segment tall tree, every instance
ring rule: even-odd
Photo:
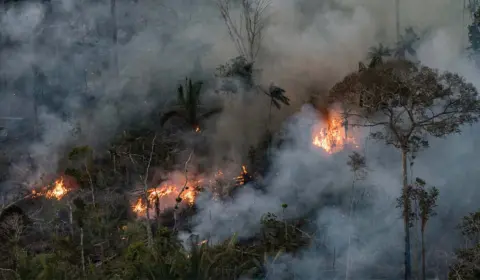
[[[399,38],[397,41],[394,53],[395,58],[404,59],[406,58],[406,54],[408,54],[414,57],[418,54],[416,54],[415,46],[420,39],[420,37],[415,31],[412,27],[408,27],[407,29],[406,27],[404,34],[399,36]]]
[[[290,99],[286,96],[285,95],[285,90],[272,84],[269,88],[268,90],[269,91],[261,89],[263,93],[270,97],[270,104],[269,113],[268,124],[270,127],[271,119],[271,110],[274,105],[279,111],[281,107],[281,103],[285,105],[290,105]]]
[[[117,0],[110,0],[110,9],[112,40],[112,48],[113,52],[112,56],[113,62],[113,69],[115,77],[116,78],[118,79],[119,72],[118,57],[118,37],[117,16]]]
[[[237,24],[231,13],[231,0],[217,0],[217,4],[228,31],[231,39],[234,43],[237,50],[241,56],[245,57],[248,61],[254,63],[261,48],[261,44],[263,37],[263,31],[265,27],[267,18],[265,13],[272,0],[240,0],[241,7],[240,24]]]
[[[396,33],[397,41],[399,41],[400,37],[400,0],[395,0],[395,9],[396,17],[395,15],[396,21]]]
[[[459,133],[462,125],[475,123],[479,120],[480,110],[480,103],[477,90],[473,85],[457,74],[448,72],[440,73],[436,70],[405,60],[393,60],[378,66],[348,75],[345,79],[334,86],[330,92],[330,101],[343,104],[346,116],[356,119],[349,125],[380,128],[370,134],[372,138],[382,140],[400,150],[402,158],[401,162],[403,193],[405,198],[403,202],[403,212],[405,235],[405,279],[411,279],[410,227],[410,204],[407,193],[408,189],[407,156],[423,148],[428,147],[428,136],[444,137],[450,134]],[[363,107],[358,106],[361,94],[363,97]]]
[[[200,81],[194,82],[190,79],[186,78],[185,85],[179,85],[177,91],[177,99],[178,103],[177,107],[172,110],[165,113],[161,118],[160,123],[162,126],[169,120],[174,117],[182,119],[194,130],[199,130],[201,122],[212,116],[222,112],[222,108],[215,108],[207,109],[201,106],[200,101],[202,87],[203,83]],[[206,112],[199,114],[200,109],[202,109]]]
[[[437,206],[437,201],[439,193],[438,189],[435,187],[427,187],[425,181],[417,177],[413,185],[409,185],[408,198],[405,198],[403,193],[397,201],[397,207],[403,209],[403,200],[408,199],[413,202],[414,206],[410,211],[410,216],[412,220],[409,226],[413,227],[413,220],[420,220],[421,249],[421,275],[419,279],[426,280],[426,259],[425,236],[426,226],[431,217],[436,215],[435,209]]]
[[[480,9],[478,9],[473,15],[473,19],[472,23],[468,26],[468,35],[469,45],[468,49],[472,51],[474,53],[472,54],[477,54],[480,50]]]

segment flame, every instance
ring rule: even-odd
[[[150,211],[154,211],[157,201],[159,202],[160,210],[175,206],[177,198],[180,197],[182,202],[190,206],[194,204],[200,186],[214,188],[212,185],[214,185],[216,180],[222,180],[225,178],[223,171],[219,170],[209,176],[196,176],[195,179],[189,179],[185,186],[185,179],[183,174],[180,174],[181,177],[175,178],[175,174],[171,174],[170,180],[164,182],[155,188],[151,188],[147,190],[147,198]],[[141,197],[137,198],[131,206],[133,212],[140,216],[146,216],[147,204],[143,195]],[[237,183],[237,185],[242,185],[246,183],[246,181],[250,179],[250,176],[245,165],[243,165],[242,170],[239,176],[233,178]]]
[[[61,200],[69,191],[65,186],[63,177],[60,177],[60,178],[56,180],[52,189],[48,189],[45,187],[40,190],[41,191],[33,190],[32,191],[32,197],[35,197],[44,196],[49,199],[54,199]]]
[[[195,131],[197,133],[201,132],[201,130],[199,126],[196,126]]]
[[[327,127],[316,125],[313,130],[313,135],[312,144],[323,149],[328,153],[331,154],[335,153],[341,150],[348,144],[356,144],[355,139],[350,137],[347,137],[346,132],[341,116],[329,113],[324,115],[327,123]]]
[[[184,189],[184,185],[179,185],[169,181],[163,183],[159,186],[155,188],[147,189],[147,195],[148,203],[153,210],[154,206],[158,199],[161,207],[165,208],[165,206],[171,207],[171,206],[175,205],[177,197],[180,197],[182,201],[190,205],[194,204],[197,191],[195,187],[199,185],[197,180],[192,181],[188,181]],[[147,205],[142,197],[139,197],[132,206],[132,211],[139,215],[145,215],[147,210]]]
[[[234,178],[237,182],[239,185],[243,185],[247,182],[245,182],[249,177],[249,175],[247,169],[245,165],[242,165],[242,170],[239,176],[238,176]]]
[[[147,207],[142,198],[138,198],[134,204],[133,204],[132,208],[133,212],[137,213],[138,214],[145,214],[147,209]]]

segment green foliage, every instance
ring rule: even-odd
[[[291,223],[286,221],[280,221],[276,215],[272,213],[266,213],[261,219],[263,227],[262,232],[262,238],[263,246],[265,246],[267,252],[276,252],[280,251],[289,252],[293,252],[309,244],[308,238]]]
[[[456,251],[456,262],[450,267],[449,280],[473,280],[480,279],[480,210],[464,217],[462,221],[458,227],[461,231],[462,235],[469,241],[469,246],[465,248]]]
[[[404,203],[405,195],[407,195],[410,203],[415,203],[417,207],[409,207],[410,213],[410,217],[409,221],[410,223],[410,227],[412,227],[414,221],[419,220],[421,221],[421,231],[424,231],[427,223],[430,218],[436,215],[436,212],[433,210],[437,207],[436,203],[439,195],[439,190],[435,187],[427,187],[426,182],[422,179],[417,177],[414,184],[408,186],[408,191],[402,193],[401,197],[397,198],[397,208],[404,209]],[[418,208],[418,212],[413,210]]]
[[[460,127],[466,124],[472,124],[478,121],[480,113],[480,103],[477,90],[471,83],[466,82],[464,78],[455,73],[447,72],[440,73],[436,70],[419,64],[404,60],[395,60],[386,62],[373,68],[351,74],[331,89],[330,96],[332,103],[339,102],[343,104],[347,115],[351,112],[359,117],[360,121],[349,125],[355,126],[382,127],[386,129],[374,131],[371,136],[375,139],[383,140],[387,143],[408,152],[413,152],[427,145],[426,136],[443,137],[447,135],[460,132]],[[360,95],[362,100],[362,107],[358,107]]]
[[[397,58],[402,59],[406,58],[406,56],[407,52],[410,56],[416,57],[416,49],[415,51],[416,45],[420,39],[419,35],[416,33],[412,27],[408,27],[407,29],[406,27],[404,34],[400,35],[400,39],[397,43],[395,48],[394,55]]]
[[[460,229],[463,236],[467,238],[473,242],[480,242],[480,211],[476,211],[478,212],[471,213],[464,217],[462,221],[459,226],[459,230]]]
[[[184,120],[193,130],[195,130],[200,127],[201,122],[213,116],[222,112],[222,108],[217,108],[209,109],[204,112],[199,114],[201,107],[200,100],[202,89],[203,82],[199,81],[193,83],[191,79],[185,78],[185,85],[179,85],[177,90],[177,94],[178,108],[174,109],[163,114],[160,120],[161,127],[169,120],[174,117],[177,117]]]
[[[85,158],[91,156],[91,155],[93,151],[89,146],[80,146],[73,148],[68,155],[69,160],[76,160]]]
[[[392,50],[381,43],[378,46],[370,48],[368,55],[370,59],[369,68],[373,68],[377,66],[378,65],[384,63],[383,58],[391,56],[392,52]]]
[[[254,86],[253,73],[254,73],[253,62],[248,62],[244,56],[239,56],[232,59],[226,63],[217,67],[215,76],[219,77],[230,78],[237,78],[241,80],[248,88],[252,88]],[[237,92],[234,89],[233,92]]]
[[[287,106],[290,105],[290,99],[286,96],[285,95],[285,90],[272,84],[269,88],[268,91],[263,89],[262,90],[263,93],[270,97],[271,103],[271,105],[273,105],[278,109],[282,108],[281,107],[281,103]]]

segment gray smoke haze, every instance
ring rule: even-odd
[[[400,274],[399,268],[402,264],[402,230],[399,210],[395,208],[395,199],[400,195],[400,154],[383,143],[364,139],[369,131],[359,131],[363,152],[367,159],[368,177],[356,188],[366,190],[368,207],[358,210],[353,221],[348,221],[346,210],[349,199],[352,176],[346,163],[348,150],[327,158],[321,151],[310,148],[311,132],[308,124],[320,121],[310,109],[306,108],[292,118],[301,120],[287,126],[287,131],[294,136],[294,144],[275,153],[273,168],[267,179],[268,190],[265,195],[248,186],[239,192],[235,200],[224,204],[207,199],[199,201],[200,212],[195,219],[196,225],[195,232],[213,241],[223,240],[236,233],[241,237],[250,237],[256,234],[260,228],[260,217],[269,211],[280,217],[300,217],[313,210],[316,214],[315,223],[328,248],[313,246],[297,256],[283,256],[270,267],[270,279],[332,279],[332,254],[336,251],[337,273],[345,270],[346,252],[349,236],[355,239],[350,252],[350,271],[353,279],[367,279],[363,272],[370,269],[391,275]],[[295,4],[290,1],[276,1],[274,7],[289,7],[284,17],[278,16],[269,28],[266,44],[274,60],[265,76],[277,77],[296,102],[290,109],[296,110],[308,93],[310,83],[318,83],[318,87],[328,88],[345,74],[356,67],[357,61],[362,60],[372,43],[387,42],[394,36],[393,9],[393,3],[384,6],[378,2],[370,6],[361,1],[336,1],[339,5],[344,4],[348,11],[318,9],[312,16],[300,20],[309,21],[307,28],[290,36],[279,36],[291,30],[299,30],[299,18],[294,17]],[[443,256],[438,252],[449,252],[460,243],[455,227],[462,216],[478,207],[475,202],[480,195],[475,185],[479,178],[475,156],[478,152],[479,126],[470,127],[464,127],[461,135],[450,136],[445,139],[429,139],[431,147],[418,156],[411,170],[411,177],[419,176],[440,189],[438,216],[431,221],[427,235],[427,245],[433,248],[429,255],[433,267],[446,267],[451,259],[448,253]],[[469,82],[479,87],[478,71],[465,55],[461,21],[462,11],[457,2],[449,1],[415,2],[402,0],[402,14],[409,14],[402,19],[410,26],[428,29],[429,34],[418,48],[419,60],[430,67],[461,73]],[[329,206],[322,203],[321,196],[333,193],[343,197],[335,206]],[[444,17],[428,17],[428,10],[439,8]],[[282,211],[282,202],[289,205],[286,211]],[[414,243],[419,241],[416,233]]]
[[[2,50],[2,68],[7,80],[23,80],[24,84],[21,88],[8,88],[5,106],[10,114],[32,118],[32,111],[23,108],[33,108],[32,91],[51,106],[38,105],[38,118],[41,140],[30,145],[31,154],[44,166],[56,160],[63,146],[71,142],[86,141],[94,145],[104,143],[123,125],[154,111],[162,111],[162,105],[174,98],[174,86],[193,70],[194,62],[198,59],[207,77],[212,76],[214,68],[238,54],[229,38],[214,1],[141,1],[117,1],[116,18],[118,29],[118,45],[113,45],[111,16],[109,1],[76,3],[68,0],[55,0],[51,6],[26,2],[7,9],[2,18],[2,33],[20,43],[16,47]],[[273,114],[272,126],[278,128],[288,116],[297,111],[313,90],[321,94],[365,57],[368,48],[380,40],[392,41],[394,36],[393,3],[364,1],[295,1],[275,0],[268,9],[269,23],[265,29],[263,47],[256,66],[262,70],[257,79],[263,84],[275,83],[285,88],[293,105]],[[268,117],[269,98],[257,98],[254,104],[243,105],[240,96],[225,100],[227,110],[215,127],[212,143],[229,143],[225,149],[242,155],[249,146],[258,142],[263,133]],[[462,13],[455,1],[442,0],[433,2],[402,1],[402,25],[423,28],[448,25],[457,26]],[[40,90],[42,82],[35,81],[33,67],[46,76],[43,82],[51,86],[47,92]],[[118,79],[115,75],[114,56],[118,52]],[[13,91],[22,91],[23,96],[12,98]],[[16,103],[22,104],[20,111],[12,111]],[[433,8],[437,11],[435,16],[427,12]],[[411,14],[432,16],[415,17]],[[238,14],[234,8],[232,14]]]
[[[271,279],[281,279],[293,271],[298,279],[330,279],[326,270],[331,268],[331,254],[335,247],[339,267],[345,266],[346,246],[349,236],[355,237],[351,252],[351,271],[355,279],[361,279],[362,271],[389,257],[401,267],[401,222],[394,202],[400,191],[400,154],[382,143],[364,140],[369,131],[358,131],[358,139],[368,164],[368,177],[356,187],[359,193],[366,189],[364,200],[368,206],[356,212],[353,221],[347,221],[345,209],[349,202],[352,174],[346,163],[349,150],[330,156],[310,146],[310,124],[320,122],[310,107],[301,108],[312,93],[324,94],[334,84],[365,59],[368,49],[380,42],[393,43],[395,39],[395,18],[394,1],[372,0],[274,0],[269,10],[270,21],[266,28],[261,52],[256,66],[262,70],[256,80],[265,85],[274,83],[286,89],[293,105],[272,112],[272,129],[284,128],[293,139],[291,145],[274,153],[274,164],[267,179],[269,191],[263,194],[247,186],[239,192],[234,201],[224,204],[206,198],[198,200],[199,211],[195,232],[214,241],[225,239],[235,232],[244,237],[254,235],[260,226],[260,217],[267,212],[274,212],[280,217],[297,217],[313,211],[316,225],[328,249],[309,248],[299,256],[284,256],[271,267]],[[24,3],[8,9],[2,16],[0,31],[19,43],[13,48],[3,48],[1,52],[1,71],[5,79],[17,82],[3,88],[3,101],[0,108],[6,114],[32,119],[35,99],[31,96],[37,95],[40,139],[21,144],[46,171],[53,172],[65,146],[78,142],[101,146],[128,123],[134,123],[154,112],[162,112],[175,96],[175,85],[194,70],[195,62],[198,58],[206,76],[211,77],[216,66],[237,55],[213,1],[117,1],[118,45],[112,43],[109,3],[63,0],[56,0],[51,10],[39,3]],[[476,155],[479,151],[478,135],[479,127],[464,128],[464,134],[441,139],[432,139],[430,148],[419,155],[413,168],[413,176],[420,176],[440,189],[439,216],[431,221],[428,239],[433,244],[444,242],[445,247],[454,246],[454,226],[460,217],[473,208],[479,195],[475,185],[479,175]],[[461,0],[401,0],[401,27],[413,26],[422,32],[429,31],[429,36],[418,49],[420,60],[430,66],[459,73],[479,87],[478,71],[463,55],[466,33]],[[206,133],[215,150],[208,158],[221,166],[221,158],[226,155],[234,161],[233,166],[240,166],[247,148],[260,140],[267,125],[270,100],[251,92],[241,92],[235,96],[221,97],[226,109],[220,117],[208,123]],[[328,193],[340,196],[338,205],[323,205],[322,196]],[[118,79],[112,64],[115,50],[118,54]],[[34,68],[45,75],[44,79],[34,78]],[[245,97],[256,97],[255,102],[244,104]],[[399,249],[390,256],[385,255],[397,244]],[[284,213],[281,208],[282,202],[290,205]],[[49,91],[38,92],[46,83]]]

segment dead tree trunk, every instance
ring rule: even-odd
[[[402,164],[403,198],[403,209],[405,237],[404,244],[405,248],[404,257],[405,270],[404,279],[409,280],[411,279],[411,263],[410,240],[410,221],[409,217],[410,211],[410,205],[408,187],[407,161],[407,153],[408,149],[404,147],[402,150]]]

